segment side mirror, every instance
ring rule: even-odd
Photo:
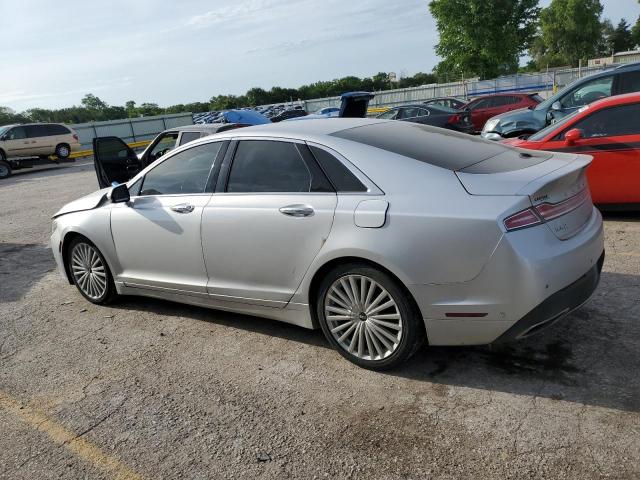
[[[126,184],[121,184],[114,187],[109,194],[110,201],[113,203],[122,203],[130,201],[130,196],[128,188]]]
[[[2,135],[4,136],[0,137],[0,141],[6,141],[8,139],[8,135]]]
[[[572,145],[576,143],[582,136],[582,133],[580,129],[575,128],[566,132],[564,137],[566,145]]]
[[[555,111],[559,111],[562,110],[562,106],[560,102],[558,101],[552,102],[551,109]]]

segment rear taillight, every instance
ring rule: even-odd
[[[504,220],[504,225],[507,231],[511,231],[529,227],[542,223],[541,219],[538,216],[535,212],[533,208],[529,208],[519,212],[508,217]]]
[[[79,138],[77,134],[73,134],[72,137],[75,139],[73,140],[79,141]]]
[[[461,122],[461,117],[459,114],[455,114],[451,116],[448,122],[448,123],[452,124],[456,124]]]
[[[518,212],[506,218],[503,223],[507,231],[512,231],[537,225],[557,218],[573,211],[579,207],[586,201],[590,199],[590,195],[588,189],[583,189],[581,192],[561,202],[555,203],[550,203],[546,202],[530,208]]]
[[[540,217],[547,221],[554,219],[571,212],[581,206],[586,201],[590,198],[588,189],[583,189],[581,192],[561,202],[553,204],[551,203],[543,203],[535,207]]]

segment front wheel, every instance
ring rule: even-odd
[[[55,155],[60,159],[65,159],[69,157],[71,152],[70,149],[69,145],[63,144],[59,144],[58,146],[57,144],[55,151]]]
[[[384,370],[392,368],[404,362],[414,354],[423,342],[425,337],[424,325],[418,310],[407,292],[390,275],[371,267],[358,264],[351,264],[337,267],[330,272],[321,283],[316,303],[317,314],[322,330],[330,344],[343,356],[352,362],[362,367],[375,370]]]
[[[6,161],[3,159],[5,158],[3,152],[0,151],[0,179],[3,179],[8,177],[11,175],[12,171],[10,164]]]
[[[68,262],[68,268],[72,275],[73,280],[80,293],[89,301],[96,304],[105,304],[112,300],[117,295],[111,274],[106,261],[101,253],[94,244],[83,238],[80,237],[73,240],[69,247]]]

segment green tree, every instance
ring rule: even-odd
[[[631,31],[634,44],[634,46],[639,47],[640,47],[640,14],[634,26],[633,26]],[[639,5],[640,4],[640,0],[638,0]]]
[[[540,17],[540,32],[530,51],[531,56],[535,59],[539,68],[544,68],[548,66],[559,66],[566,65],[577,66],[580,60],[586,60],[598,54],[599,46],[603,45],[603,26],[600,19],[603,8],[599,0],[552,0],[550,6],[541,10]]]
[[[130,100],[125,103],[125,108],[127,115],[127,117],[132,118],[137,117],[138,113],[136,107],[136,102],[132,100]]]
[[[536,31],[536,24],[539,11],[538,0],[432,0],[429,4],[429,8],[436,22],[439,33],[439,42],[436,46],[436,53],[443,59],[434,71],[441,75],[446,73],[452,77],[469,76],[479,76],[483,78],[490,78],[503,74],[515,72],[518,68],[519,58],[527,49]]]
[[[609,19],[605,19],[601,24],[601,37],[599,40],[597,47],[597,55],[606,55],[608,56],[615,52],[614,45],[614,39],[616,30],[612,23]]]
[[[627,19],[622,18],[615,29],[612,35],[610,42],[612,46],[614,52],[619,52],[631,50],[635,46],[635,42],[631,31],[631,27],[626,20]]]
[[[82,106],[88,109],[99,110],[103,110],[108,107],[107,103],[103,101],[100,98],[90,93],[84,96],[81,101]]]
[[[143,103],[137,107],[137,111],[139,115],[144,116],[149,116],[160,115],[164,113],[164,109],[160,108],[156,103]]]
[[[8,107],[4,107],[0,106],[0,126],[5,125],[17,123],[26,123],[30,120],[23,114],[16,113],[13,109]]]

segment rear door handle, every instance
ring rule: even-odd
[[[295,217],[307,217],[313,215],[314,211],[313,207],[308,205],[300,204],[296,204],[294,205],[290,205],[282,207],[279,210],[282,214]]]
[[[190,204],[186,203],[175,205],[174,205],[170,207],[172,211],[179,213],[190,213],[194,210],[194,206]]]

